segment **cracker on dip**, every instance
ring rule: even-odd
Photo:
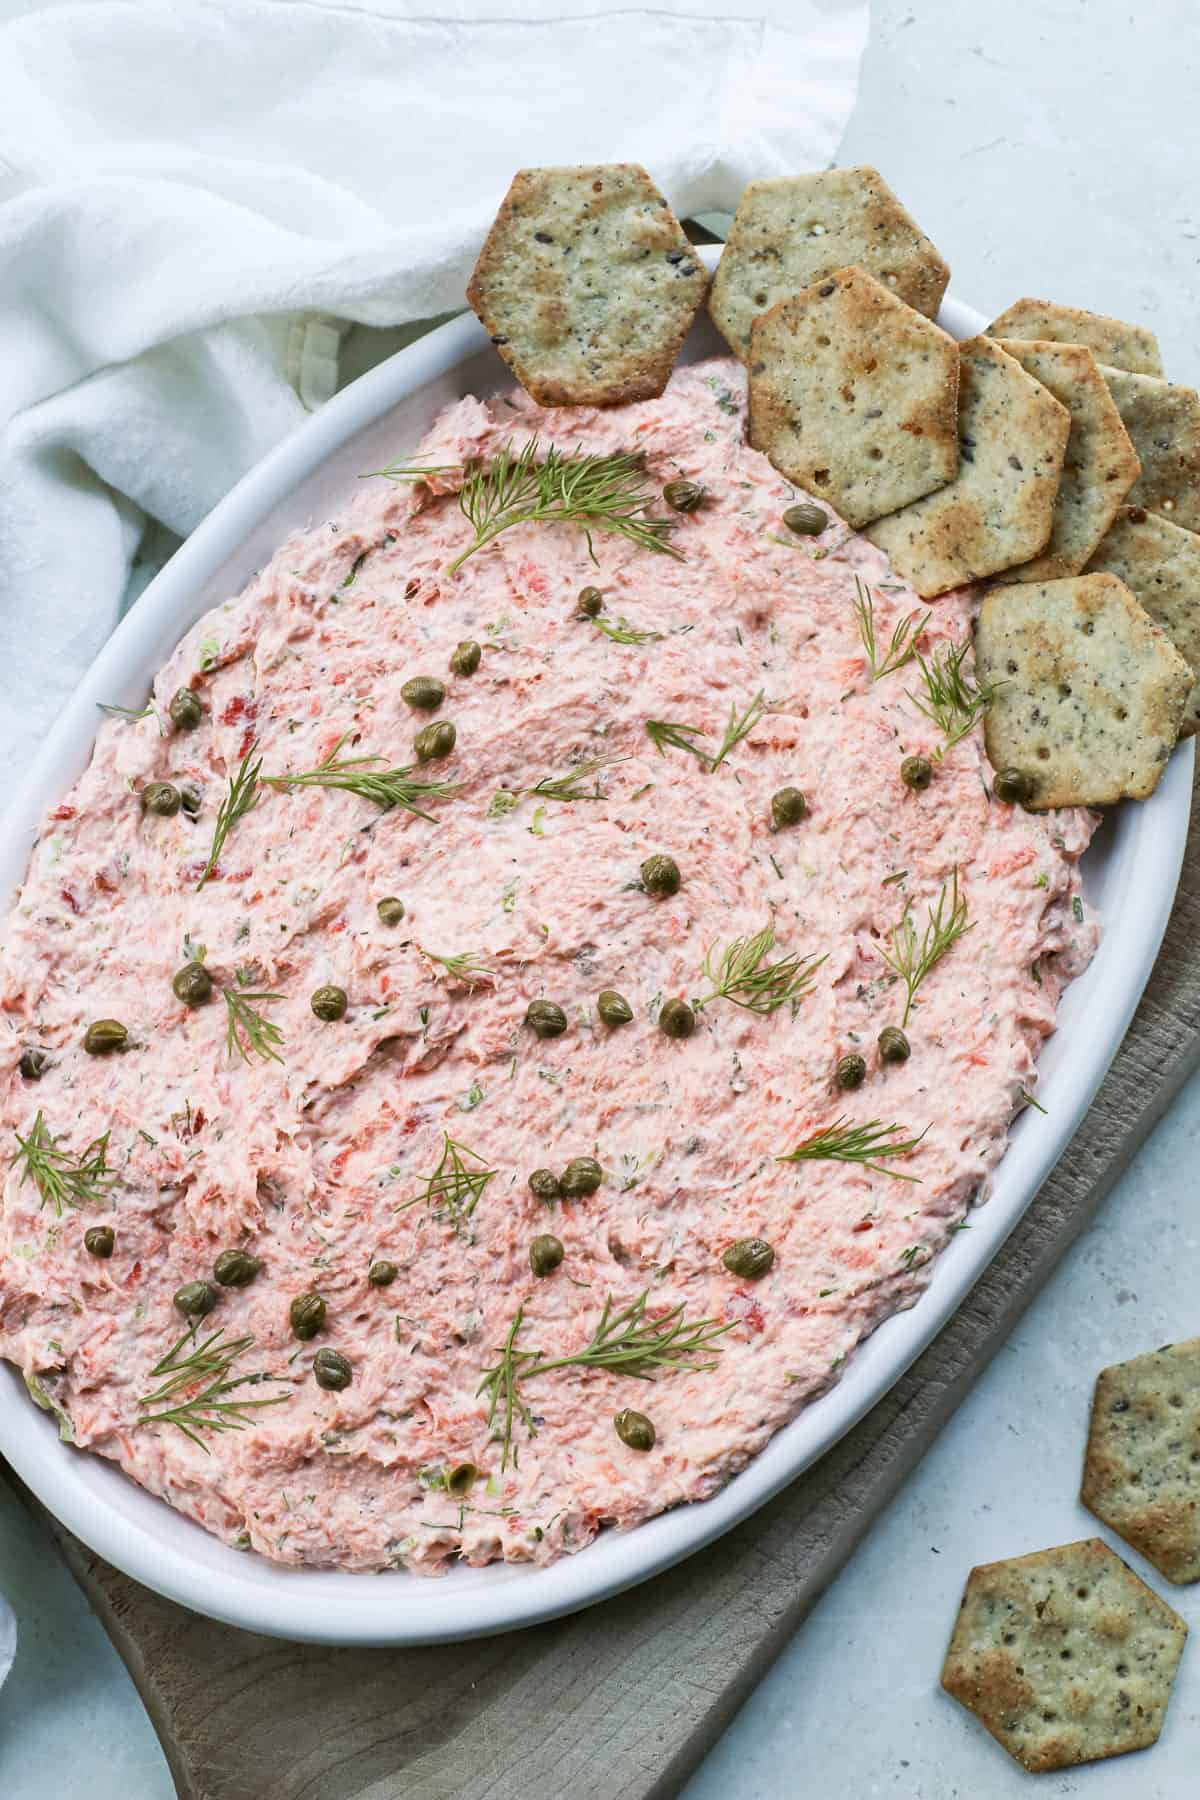
[[[655,397],[662,391],[707,288],[707,274],[678,221],[645,170],[637,164],[526,168],[516,174],[478,258],[466,297],[523,387],[542,405],[615,404]]]
[[[1096,1383],[1081,1493],[1082,1502],[1171,1581],[1179,1584],[1200,1581],[1200,1340],[1173,1344],[1102,1370]]]
[[[1163,370],[1157,340],[1149,329],[1093,312],[1031,298],[1022,298],[999,315],[988,328],[989,335],[1005,338],[1049,340],[1077,344],[1091,349],[1099,361],[1130,372],[1162,376]]]
[[[1004,339],[1001,346],[1067,408],[1072,418],[1061,481],[1055,504],[1050,537],[1044,550],[1033,560],[1010,572],[1010,579],[1047,580],[1081,572],[1118,512],[1123,498],[1138,478],[1141,465],[1092,352],[1081,346]]]
[[[1071,421],[1068,411],[996,343],[983,336],[959,344],[960,366],[958,408],[959,469],[956,479],[941,490],[869,526],[866,535],[889,555],[896,569],[925,598],[1026,562],[1043,549],[1049,539]]]
[[[937,315],[949,278],[949,266],[874,168],[863,166],[751,182],[744,189],[713,281],[709,309],[716,326],[742,361],[749,359],[752,320],[772,306],[838,270],[853,265],[864,268],[901,300],[931,319]]]
[[[860,268],[845,268],[779,302],[753,322],[749,380],[749,441],[792,481],[831,504],[852,525],[858,528],[947,484],[957,472],[958,347],[948,335]]]
[[[1195,390],[1148,376],[1129,373],[1101,364],[1101,369],[1141,463],[1141,476],[1127,496],[1129,503],[1167,516],[1172,522],[1192,531],[1200,531],[1200,398]]]
[[[977,680],[1000,688],[984,720],[986,748],[994,768],[1021,770],[1034,782],[1033,809],[1111,804],[1125,797],[1143,799],[1153,791],[1174,745],[1194,679],[1191,669],[1121,581],[1111,574],[1087,574],[1050,582],[996,586],[985,596],[975,630]]]
[[[1186,1623],[1101,1540],[1092,1538],[974,1568],[970,1573],[942,1672],[941,1686],[978,1717],[989,1732],[1025,1769],[1038,1773],[1114,1756],[1154,1744],[1160,1734],[1187,1631]]]
[[[1160,626],[1199,679],[1189,695],[1180,730],[1183,737],[1200,732],[1200,535],[1172,524],[1168,519],[1138,507],[1123,507],[1088,565],[1088,571],[1106,571],[1124,582],[1150,617]]]

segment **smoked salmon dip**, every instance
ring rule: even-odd
[[[104,719],[89,768],[42,824],[27,878],[0,940],[0,1347],[77,1448],[95,1451],[225,1541],[290,1564],[442,1572],[455,1560],[545,1562],[720,1488],[839,1373],[864,1336],[919,1298],[935,1259],[986,1192],[1066,984],[1095,947],[1076,869],[1095,822],[1081,810],[1034,814],[995,798],[978,720],[952,742],[924,679],[952,659],[971,694],[971,591],[926,606],[832,513],[812,536],[783,521],[803,496],[745,444],[743,371],[724,358],[678,370],[661,398],[609,410],[538,408],[523,394],[450,406],[414,457],[429,478],[362,482],[338,516],[288,540],[250,585],[194,625],[157,677],[146,714]],[[479,548],[458,489],[532,438],[570,458],[636,453],[652,515],[671,522],[653,545],[574,523],[515,524]]]

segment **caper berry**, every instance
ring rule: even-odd
[[[602,592],[594,586],[585,586],[579,593],[577,602],[580,615],[589,618],[595,618],[603,609],[604,602]]]
[[[47,1052],[39,1047],[29,1046],[23,1050],[19,1064],[19,1072],[25,1080],[39,1080],[49,1065],[50,1060]]]
[[[375,1287],[385,1287],[390,1285],[397,1279],[399,1272],[397,1265],[393,1262],[386,1260],[380,1260],[371,1264],[368,1271],[367,1279],[369,1284]]]
[[[759,1279],[772,1268],[775,1258],[774,1248],[761,1238],[744,1238],[736,1241],[727,1248],[722,1257],[723,1266],[733,1274],[746,1279]]]
[[[148,784],[141,792],[141,803],[143,811],[155,816],[171,817],[178,813],[182,802],[179,790],[171,783],[163,781]]]
[[[353,1378],[352,1366],[346,1357],[333,1349],[323,1348],[317,1352],[312,1365],[314,1379],[321,1388],[331,1391],[340,1391],[349,1386]]]
[[[598,1189],[603,1178],[603,1171],[598,1161],[591,1157],[573,1158],[566,1166],[559,1181],[559,1189],[562,1196],[569,1198],[588,1197]]]
[[[128,1042],[128,1031],[122,1023],[113,1019],[101,1019],[89,1025],[84,1037],[84,1048],[87,1053],[93,1055],[104,1055],[123,1050]]]
[[[840,1058],[837,1065],[835,1076],[837,1086],[842,1089],[850,1090],[859,1088],[865,1079],[867,1071],[865,1059],[857,1053],[850,1053]]]
[[[173,1303],[177,1310],[189,1317],[202,1317],[208,1315],[217,1304],[219,1296],[215,1288],[207,1281],[199,1280],[184,1285],[177,1289],[173,1297]]]
[[[789,786],[779,790],[772,796],[771,805],[772,824],[777,831],[800,823],[807,815],[808,807],[805,795],[798,788]]]
[[[532,1273],[538,1277],[544,1277],[554,1272],[561,1264],[565,1255],[563,1243],[553,1235],[545,1234],[536,1237],[529,1246],[529,1260]]]
[[[654,1448],[656,1440],[655,1426],[647,1416],[635,1410],[627,1408],[614,1415],[614,1427],[618,1436],[627,1447],[640,1452],[647,1452]]]
[[[783,515],[783,523],[790,530],[798,535],[813,536],[821,534],[828,524],[828,516],[820,507],[812,503],[802,503],[788,508]]]
[[[414,752],[419,762],[436,760],[449,756],[454,749],[456,741],[456,729],[453,723],[447,720],[428,725],[416,734],[413,743]]]
[[[198,696],[191,689],[183,688],[176,692],[169,705],[169,714],[175,729],[183,731],[195,729],[202,721],[204,709]]]
[[[631,1021],[633,1017],[633,1011],[626,999],[614,990],[603,990],[598,997],[597,1010],[600,1018],[605,1025],[612,1027],[618,1027]]]
[[[907,1060],[910,1054],[910,1044],[904,1032],[899,1027],[888,1026],[881,1031],[878,1038],[878,1047],[881,1060],[886,1063],[899,1063]]]
[[[172,989],[178,999],[187,1006],[193,1008],[203,1005],[210,999],[213,988],[213,978],[203,963],[193,960],[184,965],[172,978]]]
[[[915,791],[923,791],[929,787],[933,778],[933,769],[930,760],[923,755],[915,754],[904,757],[900,766],[901,779],[908,788]]]
[[[1036,784],[1033,777],[1020,769],[1009,767],[996,772],[993,779],[993,794],[996,799],[1005,803],[1016,805],[1028,805],[1034,795]]]
[[[348,1004],[348,997],[345,990],[335,985],[325,985],[315,990],[311,997],[311,1010],[318,1019],[327,1022],[335,1022],[344,1017]]]
[[[188,818],[194,819],[198,817],[202,809],[203,797],[202,791],[199,786],[194,783],[182,783],[180,787],[181,806],[184,813]]]
[[[478,1470],[474,1464],[468,1462],[457,1465],[450,1470],[446,1477],[446,1488],[449,1493],[460,1498],[470,1493],[478,1476]]]
[[[244,1287],[249,1285],[261,1271],[262,1261],[243,1249],[231,1248],[220,1253],[214,1265],[214,1274],[217,1282],[226,1287]]]
[[[449,666],[454,675],[471,676],[478,670],[481,660],[481,647],[475,640],[462,640],[449,658]]]
[[[528,1178],[528,1186],[536,1198],[550,1206],[562,1195],[559,1179],[550,1169],[538,1168],[533,1171]]]
[[[324,1325],[327,1311],[326,1302],[319,1294],[310,1291],[297,1296],[290,1302],[289,1317],[292,1330],[297,1338],[303,1341],[311,1340]]]
[[[641,882],[646,892],[662,897],[669,897],[678,892],[681,878],[679,868],[673,858],[662,854],[655,854],[643,861],[640,867]]]
[[[689,1038],[695,1028],[695,1015],[692,1008],[684,1000],[675,998],[665,1001],[660,1011],[658,1023],[662,1032],[670,1038],[679,1039]]]
[[[393,926],[400,924],[405,917],[405,907],[403,901],[393,895],[381,899],[377,906],[377,914],[380,920],[384,925]]]
[[[528,1005],[524,1021],[537,1037],[545,1039],[556,1037],[563,1034],[567,1029],[568,1021],[565,1013],[561,1007],[551,1001],[535,1000]]]
[[[419,675],[406,680],[401,688],[401,697],[407,705],[414,709],[422,711],[434,711],[440,706],[445,697],[445,686],[440,680],[431,676]]]
[[[705,497],[705,491],[701,484],[685,479],[678,479],[670,482],[663,487],[663,500],[674,510],[685,513],[694,511],[702,505]]]
[[[106,1259],[112,1256],[115,1246],[115,1234],[111,1226],[93,1226],[85,1231],[84,1238],[85,1249],[94,1256]]]

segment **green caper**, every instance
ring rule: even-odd
[[[344,1017],[348,1004],[348,997],[345,990],[335,985],[324,985],[315,990],[311,997],[311,1010],[318,1019],[327,1022],[335,1022]]]
[[[377,914],[380,920],[384,925],[393,926],[400,924],[405,916],[405,907],[403,901],[392,895],[379,900],[377,907]]]
[[[775,1259],[774,1248],[761,1238],[744,1238],[736,1241],[727,1248],[722,1257],[723,1266],[730,1272],[745,1279],[759,1279],[771,1269]]]
[[[641,882],[646,892],[661,897],[669,897],[678,892],[681,879],[679,868],[673,858],[662,854],[655,854],[644,860],[640,867]]]
[[[529,1260],[532,1273],[538,1277],[544,1277],[554,1272],[561,1264],[565,1255],[563,1243],[553,1235],[544,1234],[536,1237],[529,1246]]]
[[[528,1178],[528,1186],[535,1197],[548,1205],[552,1205],[562,1195],[559,1179],[550,1169],[538,1168],[533,1171]]]
[[[857,1053],[849,1053],[839,1059],[835,1074],[836,1085],[843,1090],[851,1090],[859,1088],[865,1079],[867,1071],[865,1059]]]
[[[199,1280],[184,1285],[177,1289],[173,1297],[173,1303],[178,1311],[189,1317],[202,1317],[208,1315],[217,1304],[219,1296],[215,1288],[207,1281]]]
[[[194,783],[182,783],[180,787],[181,808],[187,817],[194,819],[198,817],[202,808],[203,797],[202,790]]]
[[[169,706],[169,714],[175,729],[183,731],[195,729],[202,721],[204,709],[198,696],[191,689],[181,688],[173,697]]]
[[[222,1286],[239,1288],[247,1286],[256,1278],[262,1267],[261,1260],[241,1249],[231,1248],[220,1253],[214,1264],[214,1276]]]
[[[813,536],[821,534],[828,524],[828,515],[818,506],[811,503],[802,503],[788,508],[783,515],[783,523],[790,530],[798,535]]]
[[[647,1452],[653,1449],[656,1441],[655,1427],[647,1416],[635,1410],[627,1408],[615,1414],[613,1422],[617,1435],[627,1447],[640,1452]]]
[[[368,1271],[367,1279],[369,1284],[375,1287],[385,1287],[390,1285],[397,1279],[399,1272],[397,1265],[393,1262],[386,1260],[379,1260],[371,1264]]]
[[[933,769],[930,760],[923,755],[915,754],[904,757],[900,766],[901,779],[908,788],[915,791],[923,791],[929,787],[933,778]]]
[[[90,1055],[104,1055],[123,1050],[127,1046],[129,1034],[125,1026],[115,1019],[101,1019],[89,1024],[84,1037],[84,1049]]]
[[[456,741],[456,729],[453,723],[447,720],[430,724],[417,733],[413,741],[414,754],[419,762],[438,760],[450,755],[454,749]]]
[[[996,799],[1005,803],[1025,806],[1032,800],[1037,785],[1033,777],[1020,769],[1008,767],[996,772],[993,779],[993,794]]]
[[[670,1038],[679,1039],[689,1038],[695,1028],[695,1012],[683,999],[674,998],[665,1001],[660,1011],[658,1021],[660,1030]]]
[[[289,1309],[289,1317],[293,1334],[302,1341],[312,1340],[325,1323],[327,1309],[325,1300],[317,1293],[309,1291],[292,1298]]]
[[[665,485],[663,489],[663,500],[674,510],[684,513],[695,511],[701,506],[705,498],[705,490],[701,484],[685,479],[676,479]]]
[[[457,1465],[450,1470],[446,1477],[446,1488],[451,1495],[461,1498],[470,1493],[478,1476],[478,1470],[474,1464],[468,1462]]]
[[[191,1008],[199,1007],[210,999],[213,988],[213,978],[203,963],[193,960],[184,965],[172,978],[172,990],[182,1003]]]
[[[598,1189],[603,1178],[603,1171],[598,1161],[591,1157],[573,1158],[566,1166],[559,1181],[559,1189],[562,1196],[569,1198],[588,1197]]]
[[[353,1378],[353,1369],[348,1359],[335,1350],[324,1348],[317,1352],[312,1365],[314,1379],[321,1388],[331,1391],[340,1391],[349,1386]]]
[[[172,817],[180,811],[181,797],[179,789],[167,781],[149,783],[141,792],[141,803],[143,811],[155,816]]]
[[[95,1226],[86,1230],[84,1236],[85,1249],[94,1256],[106,1259],[112,1256],[115,1246],[115,1234],[111,1226]]]
[[[597,1010],[600,1018],[604,1024],[610,1027],[618,1027],[631,1021],[633,1017],[633,1011],[626,999],[614,990],[603,990],[598,997]]]
[[[800,823],[807,816],[808,806],[806,798],[802,791],[795,787],[789,786],[779,790],[772,796],[771,805],[772,824],[777,831]]]
[[[566,1015],[562,1008],[553,1002],[541,1000],[535,1000],[528,1005],[524,1021],[537,1037],[545,1039],[556,1037],[563,1034],[567,1029],[568,1023]]]
[[[481,660],[481,647],[475,640],[464,640],[459,643],[449,659],[449,666],[453,674],[464,676],[471,676],[478,670]]]
[[[577,602],[580,615],[589,618],[595,618],[603,609],[604,602],[601,590],[593,586],[585,586],[579,593]]]
[[[881,1031],[878,1038],[878,1047],[881,1060],[885,1063],[899,1063],[907,1060],[910,1054],[910,1044],[904,1032],[899,1027],[888,1026]]]
[[[423,711],[434,711],[441,705],[445,697],[445,686],[440,680],[433,676],[419,675],[406,680],[401,688],[401,696],[405,703],[413,709]]]
[[[19,1064],[19,1072],[25,1080],[39,1080],[49,1065],[50,1060],[47,1052],[39,1047],[29,1046],[23,1050]]]

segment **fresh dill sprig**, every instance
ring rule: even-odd
[[[885,1166],[885,1159],[905,1156],[917,1147],[925,1136],[925,1131],[913,1138],[895,1137],[903,1128],[894,1123],[885,1125],[878,1120],[871,1120],[861,1125],[854,1125],[847,1116],[840,1116],[834,1123],[804,1140],[791,1152],[779,1157],[777,1161],[795,1163],[807,1160],[829,1160],[858,1163],[870,1171],[917,1184],[920,1179]]]
[[[928,660],[915,650],[914,654],[924,685],[924,698],[906,690],[914,706],[942,732],[944,741],[934,754],[939,761],[974,729],[1006,684],[977,684],[963,673],[963,663],[970,647],[968,639],[956,646],[940,645]]]
[[[512,1443],[514,1426],[519,1420],[531,1437],[537,1435],[533,1417],[521,1396],[520,1384],[535,1376],[569,1367],[598,1368],[650,1380],[655,1369],[703,1371],[716,1366],[715,1355],[700,1356],[717,1338],[732,1329],[732,1323],[718,1323],[715,1319],[685,1320],[683,1302],[659,1317],[645,1318],[649,1293],[648,1289],[626,1306],[615,1311],[611,1294],[607,1299],[591,1339],[580,1351],[548,1360],[542,1351],[517,1349],[516,1340],[524,1319],[524,1309],[519,1307],[494,1366],[484,1371],[477,1394],[489,1394],[488,1427],[495,1427],[494,1436],[503,1444],[501,1469],[506,1469],[510,1452],[516,1465],[519,1456]]]
[[[255,1343],[251,1336],[227,1340],[220,1328],[201,1341],[192,1325],[150,1372],[150,1380],[161,1380],[161,1385],[138,1402],[141,1408],[158,1408],[139,1417],[138,1424],[172,1423],[208,1453],[209,1448],[198,1433],[238,1430],[253,1422],[248,1415],[252,1410],[280,1403],[290,1397],[288,1392],[260,1399],[227,1398],[237,1389],[277,1378],[260,1371],[231,1378],[233,1363]]]
[[[643,631],[633,627],[623,615],[618,615],[618,621],[614,622],[598,617],[592,619],[591,623],[612,641],[623,644],[639,645],[660,639],[662,634],[652,630]]]
[[[227,1007],[227,1053],[231,1058],[236,1054],[249,1063],[251,1050],[264,1059],[283,1061],[275,1047],[283,1043],[283,1035],[280,1029],[256,1010],[254,1003],[269,1003],[284,999],[280,994],[225,988],[224,995]]]
[[[263,777],[264,784],[279,789],[318,787],[350,792],[375,804],[385,811],[399,807],[433,823],[438,822],[418,802],[449,797],[458,791],[458,783],[411,780],[413,766],[379,769],[368,766],[387,760],[378,756],[340,758],[338,753],[351,733],[345,733],[332,748],[317,769],[293,774]]]
[[[106,1197],[106,1190],[117,1177],[106,1166],[109,1132],[95,1139],[78,1156],[59,1147],[61,1139],[50,1133],[40,1108],[27,1137],[15,1133],[19,1149],[12,1166],[24,1165],[20,1186],[31,1180],[39,1193],[41,1206],[53,1203],[57,1217],[62,1217],[66,1207],[80,1207],[89,1203],[102,1204]]]
[[[1027,1106],[1031,1106],[1044,1116],[1048,1116],[1047,1109],[1032,1095],[1022,1087],[1018,1089],[1018,1096]]]
[[[216,868],[222,850],[229,835],[239,821],[257,806],[259,799],[259,780],[262,764],[262,758],[252,761],[257,744],[251,743],[230,783],[229,789],[217,812],[211,850],[197,886],[198,892]]]
[[[711,770],[717,769],[731,751],[756,727],[766,710],[764,695],[760,689],[743,714],[739,715],[735,704],[731,704],[729,719],[721,746],[716,756],[710,760]]]
[[[166,735],[163,721],[152,701],[148,701],[142,709],[132,709],[113,704],[98,703],[98,709],[107,715],[121,718],[130,723],[139,722],[150,716],[154,716],[161,735]]]
[[[359,479],[385,478],[394,482],[419,481],[431,474],[451,474],[460,472],[462,464],[419,464],[402,460],[393,463],[379,470],[360,475]]]
[[[789,1001],[796,1001],[809,989],[825,956],[806,958],[794,952],[770,964],[766,960],[775,943],[774,927],[768,925],[751,937],[734,939],[715,963],[715,950],[710,949],[705,956],[703,967],[706,978],[713,983],[713,992],[694,1001],[698,1009],[718,998],[725,998],[738,1006],[762,1015],[770,1014]]]
[[[594,563],[593,530],[616,534],[645,549],[681,558],[669,540],[676,521],[650,517],[645,513],[652,494],[639,456],[625,454],[565,456],[551,443],[539,461],[539,440],[535,436],[518,453],[506,442],[487,466],[468,469],[459,497],[460,510],[476,532],[474,541],[448,567],[452,574],[470,557],[512,526],[529,522],[574,523],[582,529]]]
[[[950,882],[942,885],[936,904],[929,907],[926,926],[919,940],[911,915],[911,902],[906,904],[900,920],[891,932],[891,948],[879,952],[906,986],[906,1004],[901,1024],[907,1025],[915,996],[923,981],[933,968],[961,937],[974,926],[968,922],[967,904],[958,887],[958,871],[956,866]]]
[[[877,681],[905,666],[916,655],[916,639],[920,634],[923,615],[915,610],[901,618],[894,628],[887,651],[880,661],[875,630],[874,605],[869,589],[855,573],[856,597],[853,608],[872,680]]]
[[[646,732],[660,755],[665,755],[665,747],[675,747],[689,752],[705,764],[710,766],[711,758],[691,740],[708,735],[702,728],[676,722],[647,719],[644,723]]]
[[[445,955],[423,950],[422,954],[430,961],[439,964],[451,979],[461,982],[470,987],[490,983],[494,985],[496,980],[496,970],[482,952],[470,951]]]
[[[396,1207],[397,1212],[423,1202],[434,1209],[435,1216],[448,1219],[456,1231],[460,1233],[473,1214],[488,1184],[497,1172],[488,1166],[485,1159],[444,1132],[442,1155],[436,1168],[427,1179],[421,1192]]]
[[[566,774],[559,777],[546,776],[534,786],[523,791],[538,798],[567,802],[604,799],[604,795],[599,784],[598,774],[601,769],[629,758],[613,753],[581,761]],[[584,784],[593,777],[593,786],[590,791]]]

